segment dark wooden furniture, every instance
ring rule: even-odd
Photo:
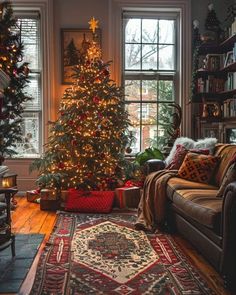
[[[194,81],[192,100],[195,104],[194,108],[196,114],[197,112],[194,129],[195,131],[194,138],[214,137],[218,138],[218,142],[231,143],[236,143],[236,35],[234,35],[229,38],[220,44],[204,43],[199,46],[194,57],[194,63],[195,67],[193,75]]]
[[[0,202],[0,251],[3,250],[8,247],[11,246],[12,255],[14,258],[15,254],[15,237],[13,233],[11,231],[11,201],[12,197],[16,194],[18,190],[15,187],[11,188],[6,188],[0,187],[0,194],[3,194],[5,198],[5,202]]]

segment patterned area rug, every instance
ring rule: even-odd
[[[134,230],[133,224],[136,219],[135,214],[113,213],[109,215],[91,214],[59,213],[56,225],[48,243],[40,259],[34,284],[31,293],[32,295],[41,294],[156,294],[213,294],[202,277],[177,247],[171,237],[165,234],[147,234],[141,231]]]

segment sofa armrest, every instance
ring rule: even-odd
[[[165,162],[159,159],[152,159],[148,160],[145,164],[145,174],[147,175],[153,172],[160,171],[158,170],[163,170],[165,167]]]
[[[236,277],[236,257],[235,253],[236,245],[236,191],[236,180],[227,185],[223,198],[222,219],[222,225],[223,247],[223,252],[221,264],[221,268],[222,272],[225,277],[225,281],[230,285],[236,285],[235,279]]]

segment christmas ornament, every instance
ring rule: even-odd
[[[132,152],[132,148],[131,147],[127,147],[126,149],[126,153],[131,153]]]
[[[100,98],[96,96],[94,98],[93,96],[93,101],[95,104],[99,104],[100,100]]]
[[[64,163],[60,162],[58,165],[59,170],[60,169],[64,169],[65,165]]]

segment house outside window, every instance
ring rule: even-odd
[[[169,12],[168,14],[154,14],[128,11],[123,11],[123,83],[125,90],[125,98],[127,108],[132,125],[130,132],[136,139],[131,147],[134,154],[145,149],[151,145],[156,145],[160,148],[165,144],[166,134],[166,125],[171,119],[171,109],[168,104],[175,101],[176,85],[175,79],[176,75],[177,37],[177,15]]]

